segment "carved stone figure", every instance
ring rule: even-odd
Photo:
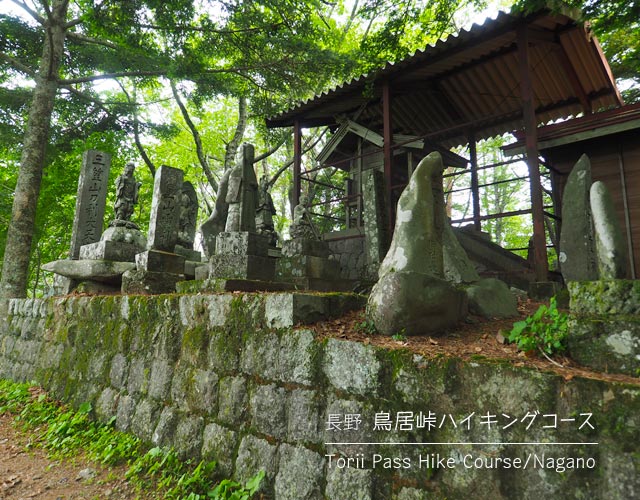
[[[116,200],[114,205],[115,219],[111,224],[115,226],[122,225],[137,227],[134,223],[129,222],[134,210],[134,208],[138,201],[139,189],[141,185],[134,176],[135,165],[131,162],[126,164],[124,171],[116,180]]]
[[[293,219],[290,229],[291,238],[319,239],[308,212],[307,206],[309,202],[307,194],[302,194],[299,200],[299,204],[294,208]]]
[[[277,213],[274,205],[272,197],[269,191],[269,187],[268,176],[265,175],[261,177],[258,190],[258,204],[256,212],[256,230],[259,234],[263,234],[269,236],[271,246],[276,246],[278,239],[273,220],[273,216]]]
[[[244,142],[240,150],[237,165],[230,171],[226,200],[229,205],[228,213],[225,228],[225,232],[255,232],[255,219],[258,183],[253,167],[254,151],[253,145]]]

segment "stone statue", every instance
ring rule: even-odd
[[[188,181],[184,181],[182,187],[180,198],[180,211],[178,229],[178,245],[188,249],[193,249],[196,228],[198,205],[197,194],[192,184]]]
[[[131,161],[125,165],[124,171],[116,180],[116,200],[114,205],[115,219],[111,224],[113,226],[123,226],[137,228],[135,224],[130,221],[134,208],[138,201],[139,189],[142,183],[137,181],[134,175],[135,165]]]
[[[273,220],[273,216],[277,213],[274,205],[272,197],[269,191],[269,180],[267,174],[261,177],[258,190],[258,204],[256,214],[256,231],[260,234],[264,234],[270,237],[270,246],[276,246],[278,239]]]
[[[225,232],[255,232],[255,219],[258,184],[254,169],[253,170],[254,148],[252,144],[244,143],[240,150],[237,165],[230,171],[226,201],[229,205],[227,218],[225,228]]]
[[[305,194],[301,194],[298,205],[294,208],[293,219],[290,229],[291,238],[319,239],[317,232],[310,218],[307,206],[309,202],[308,196]]]

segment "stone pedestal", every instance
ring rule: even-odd
[[[330,252],[329,246],[325,241],[302,238],[296,238],[283,242],[282,251],[282,256],[277,262],[276,276],[278,280],[293,283],[300,289],[329,290],[335,289],[331,284],[340,281],[340,263],[329,258]]]
[[[268,257],[269,240],[266,236],[251,232],[244,231],[242,232],[224,232],[219,234],[216,239],[216,254],[210,259],[209,276],[213,278],[235,279],[261,281],[273,281],[275,276],[275,259]]]
[[[149,250],[135,255],[136,264],[137,271],[149,271],[180,275],[184,274],[185,260],[185,256],[158,250]]]
[[[162,272],[139,270],[132,270],[124,273],[122,277],[122,286],[121,290],[123,294],[139,294],[150,295],[168,293],[175,293],[176,289],[176,283],[184,280],[184,274],[173,274]]]
[[[140,252],[139,246],[135,244],[122,242],[110,241],[100,241],[98,242],[82,246],[79,253],[80,259],[97,260],[105,260],[127,262],[135,262],[135,255]]]

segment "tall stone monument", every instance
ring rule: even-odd
[[[246,143],[241,146],[238,156],[236,166],[230,171],[226,199],[228,206],[228,213],[224,232],[219,233],[216,239],[216,246],[215,255],[211,256],[209,276],[215,278],[260,281],[273,281],[275,273],[275,260],[268,257],[269,237],[256,232],[255,222],[258,184],[253,166],[254,156],[254,149],[253,145]]]
[[[201,253],[194,249],[198,209],[198,201],[195,189],[190,181],[184,181],[182,185],[182,190],[180,198],[180,213],[178,223],[178,236],[174,251],[177,254],[184,256],[186,260],[184,273],[186,279],[194,279],[197,267],[203,266]]]
[[[381,333],[389,335],[401,332],[407,335],[442,333],[444,329],[452,326],[463,318],[467,311],[467,296],[444,279],[443,243],[444,217],[444,199],[442,195],[442,174],[444,167],[440,153],[434,152],[422,159],[414,171],[409,183],[400,197],[397,208],[395,229],[390,247],[380,267],[379,278],[370,295],[367,307],[367,316]]]
[[[229,205],[226,200],[231,169],[227,169],[223,174],[219,182],[217,194],[214,208],[210,216],[200,227],[204,252],[207,258],[211,258],[215,253],[215,246],[216,238],[225,228],[228,212]]]
[[[136,271],[125,273],[123,277],[122,292],[127,293],[168,293],[174,291],[176,282],[184,279],[185,257],[174,252],[178,239],[178,229],[183,182],[183,171],[164,165],[157,170],[155,175],[153,195],[148,236],[147,250],[136,255]]]
[[[84,152],[81,170],[78,185],[75,214],[72,230],[70,253],[70,259],[79,259],[81,246],[99,241],[102,234],[110,168],[111,164],[111,155],[97,150],[89,150]]]
[[[567,180],[564,190],[562,202],[562,226],[559,244],[560,248],[559,257],[560,269],[565,282],[574,281],[587,281],[597,279],[598,277],[592,215],[590,205],[590,190],[592,181],[590,160],[587,155],[582,155],[573,168]]]
[[[276,233],[273,218],[276,213],[275,206],[269,188],[268,176],[264,175],[260,180],[258,191],[258,199],[256,211],[256,231],[260,234],[268,236],[271,247],[276,247],[278,242],[278,234]]]

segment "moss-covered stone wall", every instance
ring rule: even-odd
[[[486,360],[427,359],[406,351],[388,350],[350,341],[318,339],[310,329],[296,325],[357,305],[358,297],[334,295],[266,294],[222,294],[64,298],[0,301],[0,376],[17,380],[36,380],[62,399],[75,405],[91,401],[97,418],[106,422],[114,417],[117,428],[130,431],[155,444],[173,446],[185,455],[216,458],[221,474],[246,480],[260,468],[266,469],[265,493],[280,500],[329,499],[415,500],[441,498],[638,498],[640,494],[640,388],[578,377],[570,379]]]

